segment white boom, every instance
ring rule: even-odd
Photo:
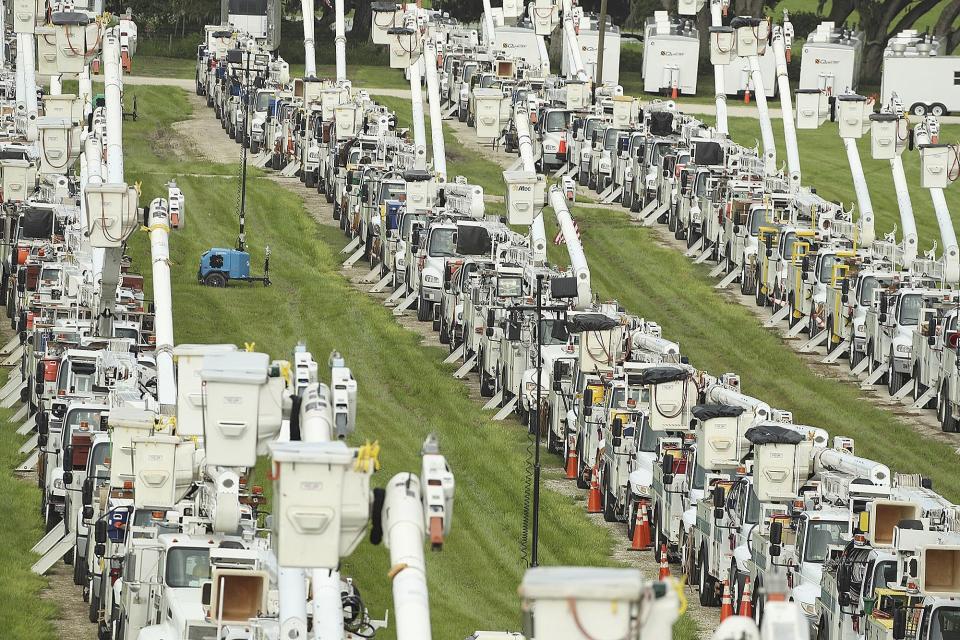
[[[531,137],[529,130],[529,115],[527,111],[519,108],[514,109],[514,122],[517,133],[518,145],[523,170],[527,172],[536,173],[536,168]],[[532,255],[534,262],[541,263],[546,260],[546,237],[542,211],[535,217],[530,230]]]
[[[715,100],[716,110],[716,127],[717,131],[725,136],[729,134],[727,115],[727,106],[725,88],[725,70],[723,65],[714,65]],[[710,0],[711,25],[715,27],[723,26],[722,4],[722,0]]]
[[[431,640],[432,634],[430,624],[428,592],[425,571],[423,544],[425,529],[420,479],[412,473],[401,473],[392,478],[386,489],[383,526],[386,545],[390,551],[392,586],[396,619],[396,637],[400,640]]]
[[[157,372],[157,396],[162,410],[174,411],[176,405],[177,393],[173,355],[174,340],[169,252],[169,239],[170,223],[167,202],[161,199],[156,199],[151,203],[149,226],[151,249],[153,296],[155,311],[156,358]]]
[[[864,246],[870,247],[875,240],[874,217],[872,202],[862,166],[856,139],[850,138],[844,138],[843,140],[849,163],[860,213],[859,222],[859,243]]]
[[[38,137],[36,122],[38,115],[38,109],[35,65],[35,49],[34,34],[17,34],[18,55],[17,66],[18,73],[22,67],[23,79],[23,101],[26,119],[25,130],[27,140],[31,142],[36,141]]]
[[[903,238],[902,244],[903,250],[902,256],[903,266],[909,269],[916,258],[918,246],[918,235],[914,212],[902,162],[901,155],[904,146],[899,139],[900,125],[906,119],[901,117],[897,122],[897,139],[895,143],[897,147],[895,158],[890,159],[890,163],[900,215]],[[952,222],[949,227],[952,231]]]
[[[493,18],[490,0],[483,0],[483,21],[484,19],[486,41],[485,43],[487,47],[492,48],[495,40],[495,24]]]
[[[335,6],[335,43],[336,65],[336,80],[339,85],[347,80],[345,42],[346,44],[345,29],[344,0],[334,0]]]
[[[771,120],[768,107],[758,55],[748,57],[759,117],[763,147],[764,167],[766,175],[771,176],[777,172],[776,160],[776,147]]]
[[[789,182],[791,189],[796,190],[801,186],[801,170],[791,91],[788,75],[786,51],[791,46],[793,35],[793,28],[786,15],[783,26],[773,26],[772,45],[775,58],[776,70],[776,77],[781,102],[782,118],[789,176]]]
[[[890,470],[886,465],[836,449],[827,448],[818,451],[814,458],[815,468],[818,472],[825,470],[842,472],[860,478],[868,479],[877,486],[884,487],[889,487],[891,478]]]
[[[426,157],[426,137],[423,104],[421,64],[426,64],[425,60],[421,58],[413,62],[409,68],[409,77],[411,96],[411,105],[415,151],[415,168],[424,170]]]
[[[933,203],[943,247],[942,251],[943,273],[944,280],[949,284],[957,284],[960,280],[960,251],[958,247],[957,237],[942,188],[929,188],[930,193]],[[915,140],[918,145],[930,144],[932,140],[932,131],[939,129],[939,121],[934,117],[928,116],[926,121],[918,124],[915,128]]]
[[[302,0],[305,62],[304,75],[305,78],[312,78],[316,77],[315,30],[314,18],[315,14],[315,7],[314,0]],[[341,0],[337,0],[339,6]],[[338,10],[342,13],[342,8]]]
[[[436,66],[437,60],[436,47],[432,39],[427,39],[424,45],[424,64],[426,69],[427,85],[431,123],[431,132],[434,172],[441,181],[446,181],[446,166],[445,147],[442,124],[442,115],[440,101],[439,81]]]
[[[566,199],[561,189],[553,184],[550,189],[550,201],[566,244],[571,264],[571,269],[577,282],[577,294],[576,308],[581,309],[587,308],[591,303],[592,294],[590,273],[581,243],[568,208]]]
[[[707,400],[719,404],[741,407],[752,414],[758,422],[770,419],[771,413],[771,408],[767,403],[720,384],[715,384],[708,389],[706,396]]]
[[[584,64],[582,59],[579,41],[571,16],[566,15],[563,20],[564,37],[566,37],[570,59],[570,69],[573,73],[575,78],[585,82],[588,78]]]

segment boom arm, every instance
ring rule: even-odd
[[[940,232],[943,249],[942,259],[943,263],[943,278],[949,284],[955,284],[960,282],[960,254],[956,234],[942,188],[929,188]],[[918,145],[931,144],[931,130],[939,124],[936,118],[928,117],[927,121],[918,124],[915,129],[915,139]]]
[[[415,153],[415,168],[424,170],[426,157],[426,139],[421,78],[421,60],[417,59],[409,68],[411,99],[411,107],[414,137]]]
[[[336,80],[339,85],[347,81],[346,67],[345,48],[346,39],[345,34],[344,0],[334,0],[335,6],[335,27],[336,31],[335,40],[336,68]]]
[[[715,96],[716,112],[716,127],[717,131],[725,136],[729,134],[727,115],[727,109],[725,87],[725,72],[722,65],[714,65]],[[723,0],[711,0],[710,4],[711,20],[711,25],[715,27],[722,26],[723,22],[722,9]]]
[[[435,173],[442,182],[446,180],[446,168],[445,145],[442,126],[442,117],[440,101],[439,82],[436,65],[437,61],[436,47],[432,39],[427,39],[424,45],[424,64],[426,68],[428,94],[431,123],[431,129],[434,169]]]
[[[782,117],[789,175],[789,182],[792,189],[798,189],[801,184],[801,171],[791,92],[788,74],[786,52],[792,42],[793,32],[792,24],[785,17],[784,26],[773,26],[772,46],[775,58],[777,83],[781,101]]]
[[[561,189],[553,184],[550,189],[550,200],[567,248],[571,264],[571,269],[577,282],[577,300],[575,305],[576,309],[584,309],[590,305],[592,296],[590,273],[585,256],[568,208],[566,199]]]
[[[575,78],[585,82],[588,78],[582,58],[578,37],[574,26],[572,17],[568,15],[564,17],[563,23],[564,35],[568,45],[568,49],[570,57],[571,69]]]
[[[527,111],[518,108],[514,109],[514,122],[517,133],[518,145],[523,171],[536,173],[536,168],[532,145],[532,141],[529,130],[529,120]],[[541,263],[546,260],[546,238],[542,211],[536,215],[531,226],[531,246],[534,262]]]
[[[302,0],[305,61],[304,78],[316,78],[315,31],[314,19],[315,13],[315,7],[314,0]],[[339,8],[340,0],[337,0],[338,4],[338,16],[342,18],[342,8]],[[339,48],[338,50],[338,64],[339,62]],[[339,65],[338,67],[338,80],[339,78]]]

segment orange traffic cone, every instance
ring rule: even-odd
[[[678,96],[678,89],[675,85],[674,87],[672,87],[671,95],[671,99],[676,100]]]
[[[745,104],[750,104],[751,96],[750,90],[746,90],[744,93],[744,100]]]
[[[720,620],[722,622],[733,615],[730,587],[728,579],[723,581],[723,592],[721,601]]]
[[[588,513],[602,513],[602,500],[597,477],[598,473],[595,466],[592,473],[591,484],[588,496],[588,505],[587,507]]]
[[[632,541],[631,550],[639,551],[648,549],[651,543],[650,526],[647,516],[646,504],[642,501],[638,500],[637,521],[634,526],[634,532]]]
[[[576,450],[572,448],[568,452],[566,467],[566,479],[576,479],[578,471],[578,462]]]
[[[660,563],[658,579],[662,581],[668,579],[670,576],[670,572],[668,564],[667,545],[662,543],[660,551]]]
[[[745,579],[738,613],[740,616],[753,617],[751,585],[749,575]]]

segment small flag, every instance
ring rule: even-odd
[[[558,230],[558,231],[554,239],[554,244],[558,246],[565,243],[564,234],[563,236],[562,230]],[[578,224],[575,219],[571,218],[577,235],[578,240],[582,238],[581,232]]]

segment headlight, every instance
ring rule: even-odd
[[[633,486],[632,490],[637,496],[646,497],[650,496],[650,487],[641,485],[639,486]]]
[[[854,329],[856,334],[861,335],[865,333],[865,325],[863,324],[858,324],[860,325],[855,325]]]
[[[433,284],[437,284],[441,283],[439,277],[432,275],[428,274],[424,276],[424,280],[426,283]]]
[[[912,345],[904,344],[900,344],[896,346],[896,351],[899,353],[909,354],[912,350]]]
[[[525,385],[526,391],[529,393],[533,393],[537,390],[536,389],[537,386],[535,382],[527,382]]]
[[[64,490],[65,487],[62,478],[56,478],[53,482],[53,488],[55,489]]]
[[[816,613],[816,609],[814,604],[809,604],[801,602],[799,603],[804,613],[808,616],[814,616]]]

